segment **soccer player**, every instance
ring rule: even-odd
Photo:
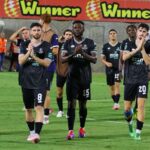
[[[50,50],[50,45],[48,42],[44,41],[41,40],[42,28],[42,26],[38,23],[32,23],[30,27],[30,31],[31,35],[32,36],[31,41],[23,42],[20,47],[19,62],[20,66],[20,78],[19,76],[20,82],[19,80],[22,90],[23,100],[26,110],[25,109],[26,122],[28,126],[30,133],[27,139],[27,141],[32,141],[30,142],[36,143],[40,141],[40,133],[42,128],[44,115],[43,114],[44,109],[43,108],[45,98],[46,94],[46,67],[48,67],[50,63],[52,58],[52,54]],[[32,110],[35,109],[36,115],[35,119],[34,119]]]
[[[85,128],[84,130],[87,114],[87,109],[86,104],[88,99],[90,99],[90,85],[92,76],[90,63],[96,63],[97,59],[97,54],[95,49],[96,45],[95,45],[93,40],[86,38],[83,37],[84,27],[84,22],[80,21],[74,21],[72,27],[72,29],[74,36],[73,38],[65,42],[63,46],[62,47],[62,51],[61,55],[63,63],[68,62],[69,67],[68,69],[66,87],[67,96],[68,104],[67,113],[68,123],[68,127],[69,133],[68,131],[67,139],[70,140],[74,138],[74,130],[73,132],[74,126],[75,117],[76,99],[80,100],[79,101],[79,110],[80,122],[79,137],[81,138],[85,137]]]
[[[108,33],[109,38],[109,42],[103,45],[102,53],[101,56],[101,60],[104,65],[105,65],[107,85],[109,86],[110,90],[111,96],[114,102],[113,108],[114,110],[118,110],[120,107],[119,103],[120,95],[120,80],[121,82],[120,75],[120,69],[119,71],[120,63],[120,49],[121,43],[118,42],[117,37],[117,31],[114,29],[110,29]]]
[[[129,49],[129,46],[130,48],[133,42],[134,40],[135,42],[136,37],[136,33],[137,27],[135,25],[131,24],[132,25],[128,25],[126,29],[126,32],[128,36],[128,38],[124,40],[123,41],[121,45],[121,60],[122,58],[122,51],[128,49]],[[135,106],[133,110],[133,111],[136,117],[137,109],[137,101],[135,102]],[[123,65],[123,74],[125,69],[126,70],[124,67],[125,67],[123,62],[122,61]],[[124,77],[124,81],[123,81],[125,85],[125,74],[122,76]]]
[[[51,45],[51,47],[53,55],[57,55],[58,53],[59,46],[58,41],[58,35],[56,34],[55,33],[50,26],[51,20],[51,19],[50,15],[46,14],[45,14],[40,17],[40,21],[39,21],[42,26],[42,40],[49,42]],[[50,123],[49,122],[49,117],[50,111],[51,111],[53,110],[49,108],[50,106],[50,100],[51,102],[50,95],[50,90],[52,83],[53,78],[55,70],[56,70],[56,64],[54,58],[53,59],[53,60],[49,67],[47,69],[47,90],[46,99],[44,105],[44,119],[43,123],[46,124]]]
[[[12,53],[12,57],[11,64],[10,63],[9,71],[11,71],[11,67],[12,67],[14,61],[18,62],[16,64],[16,70],[19,71],[18,61],[18,57],[20,49],[21,43],[26,41],[30,40],[30,36],[29,29],[26,27],[22,27],[20,28],[9,37],[11,38],[9,38],[14,49]],[[21,38],[20,36],[21,33]]]
[[[30,36],[29,29],[26,27],[22,27],[20,28],[15,32],[11,35],[9,39],[13,42],[18,46],[20,46],[22,42],[30,40]],[[20,38],[17,37],[21,34],[22,37]]]
[[[121,45],[121,56],[122,54],[122,50],[130,49],[128,48],[131,47],[132,44],[134,40],[135,42],[136,37],[136,33],[137,27],[135,25],[131,24],[132,25],[128,25],[126,29],[126,32],[128,36],[128,38],[124,40],[123,41]],[[124,77],[125,79],[125,76]]]
[[[59,111],[58,112],[56,116],[57,117],[62,117],[64,115],[63,108],[63,88],[66,81],[66,77],[68,70],[68,64],[66,63],[62,63],[61,58],[61,48],[64,42],[72,38],[73,36],[72,30],[68,29],[66,29],[63,34],[64,35],[60,37],[59,40],[59,49],[57,57],[56,67],[57,79],[56,77],[57,91],[57,98],[56,98]]]
[[[128,123],[129,131],[130,136],[137,140],[141,140],[141,131],[143,127],[145,115],[144,112],[145,105],[145,101],[147,97],[148,89],[148,69],[147,65],[150,64],[150,44],[146,42],[146,37],[148,34],[149,27],[146,23],[142,23],[138,26],[136,34],[136,40],[132,42],[128,48],[128,49],[123,50],[123,61],[125,61],[125,76],[124,95],[124,112],[125,118]],[[138,106],[136,125],[136,130],[134,133],[132,116],[133,115],[132,106],[132,102],[135,98],[136,96],[137,98],[137,108]]]

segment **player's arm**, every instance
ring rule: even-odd
[[[16,38],[18,34],[20,34],[21,31],[27,28],[25,27],[23,27],[19,29],[10,36],[9,40],[13,41],[14,43],[18,43],[17,42]]]
[[[47,58],[41,59],[33,54],[33,56],[31,53],[31,56],[33,59],[34,60],[40,64],[41,65],[45,67],[48,67],[50,65],[51,61],[49,58]]]
[[[135,55],[139,50],[137,47],[136,49],[132,49],[132,51],[126,51],[128,50],[123,51],[122,56],[122,60],[125,61],[129,59]]]
[[[45,45],[44,53],[45,51],[44,58],[45,59],[42,59],[36,56],[32,47],[31,46],[32,49],[30,55],[32,59],[41,65],[45,67],[48,67],[50,65],[53,55],[52,57],[52,52],[51,52],[49,44],[46,46]]]
[[[61,53],[61,59],[62,63],[65,63],[71,61],[73,57],[76,53],[75,52],[69,55],[68,54],[67,50],[62,50]]]
[[[30,53],[32,52],[28,51],[27,52],[26,54],[21,53],[20,55],[19,53],[18,62],[19,60],[19,65],[21,65],[25,64],[30,56]]]
[[[95,51],[91,51],[90,54],[92,55],[90,55],[87,53],[83,51],[82,53],[83,57],[93,63],[96,63],[97,61],[97,52]]]
[[[72,53],[68,53],[68,47],[69,41],[67,41],[62,45],[61,50],[61,62],[64,63],[71,61],[74,55],[76,55],[76,51],[75,51]]]
[[[123,51],[120,50],[119,63],[119,71],[121,72],[123,68],[123,62],[122,58],[123,54]]]
[[[141,53],[144,61],[146,65],[150,65],[150,44],[149,39],[146,43],[144,40],[144,43],[142,47]]]
[[[103,62],[101,63],[108,67],[112,67],[112,63],[107,61],[106,62],[106,57],[108,54],[106,52],[107,48],[107,44],[104,44],[102,50],[100,57],[100,61]]]
[[[143,48],[144,42],[145,44],[145,39],[143,38],[139,39],[136,39],[136,44],[137,48],[136,49],[132,49],[132,51],[123,51],[123,56],[122,57],[123,61],[125,61],[129,59],[133,56],[138,52],[142,50]]]
[[[28,60],[30,56],[32,49],[29,43],[28,47],[26,47],[25,43],[22,43],[20,47],[20,55],[19,53],[18,59],[19,65],[21,65],[25,64]]]
[[[104,65],[108,67],[112,67],[112,63],[107,61],[106,60],[106,56],[103,54],[101,54],[101,61]]]
[[[144,47],[143,48],[141,51],[143,59],[146,65],[150,65],[150,54],[147,54]]]
[[[72,60],[73,56],[75,56],[77,54],[82,54],[86,59],[91,60],[92,58],[93,57],[89,57],[88,54],[85,53],[82,49],[82,45],[77,45],[75,48],[73,53],[69,54],[68,53],[67,49],[66,51],[64,47],[66,46],[65,43],[62,49],[61,56],[62,63],[68,62]],[[67,42],[66,43],[67,45]]]
[[[80,52],[81,51],[82,56],[86,59],[92,63],[96,63],[97,61],[97,55],[96,46],[96,42],[95,44],[93,40],[88,41],[90,42],[90,47],[89,48],[90,52],[88,54],[86,51],[82,50],[82,46],[83,48],[82,44],[81,47],[79,44],[79,47],[76,51],[77,54],[79,50],[79,54]]]
[[[51,42],[52,47],[51,47],[53,55],[57,55],[59,50],[58,36],[57,34],[53,34]]]

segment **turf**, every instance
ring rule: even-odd
[[[25,123],[24,116],[24,111],[22,111],[23,106],[20,87],[19,88],[17,79],[18,77],[17,73],[0,72],[0,77],[0,150],[89,150],[140,150],[146,150],[150,149],[150,108],[149,100],[147,100],[146,105],[146,118],[144,126],[142,133],[142,141],[136,141],[130,138],[128,134],[127,124],[124,120],[123,113],[123,95],[121,93],[121,109],[117,111],[112,110],[112,100],[110,99],[109,92],[108,88],[105,83],[105,78],[104,74],[93,74],[92,91],[92,100],[88,102],[88,116],[86,124],[87,137],[82,139],[78,138],[79,121],[78,112],[78,106],[76,110],[75,133],[75,139],[70,141],[66,141],[67,129],[67,121],[65,117],[61,118],[56,118],[57,109],[56,102],[56,94],[55,79],[54,79],[52,88],[51,93],[51,106],[54,110],[54,112],[50,118],[50,124],[44,126],[41,135],[41,142],[38,144],[33,144],[26,141],[28,133],[27,127]],[[64,110],[66,115],[66,109],[67,103],[64,92]],[[121,92],[123,93],[123,84],[121,86]]]

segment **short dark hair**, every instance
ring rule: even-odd
[[[79,20],[76,20],[75,22],[74,20],[72,24],[75,25],[73,24],[78,24],[78,23],[83,25],[84,27],[84,22]]]
[[[137,27],[133,24],[131,24],[126,27],[126,32],[127,32],[129,28],[137,29]]]
[[[110,29],[108,33],[109,33],[113,31],[117,33],[118,32],[114,29]]]
[[[42,25],[41,24],[37,22],[33,22],[30,26],[30,29],[36,26],[42,28]]]
[[[148,24],[142,23],[141,22],[138,26],[138,28],[141,28],[139,27],[144,28],[148,31],[149,31],[149,27]]]
[[[63,34],[64,36],[66,32],[71,32],[72,34],[72,30],[71,29],[67,29],[65,30],[64,30]]]

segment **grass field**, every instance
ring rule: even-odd
[[[150,105],[149,100],[147,100],[146,107],[146,118],[142,134],[142,141],[136,141],[132,139],[128,136],[127,124],[124,120],[123,113],[123,93],[121,99],[121,109],[117,111],[112,110],[112,106],[113,104],[108,92],[108,88],[105,84],[105,76],[102,74],[94,74],[93,78],[92,89],[92,100],[88,102],[88,116],[86,124],[87,137],[83,139],[78,138],[79,119],[78,114],[78,106],[76,113],[75,130],[76,138],[70,141],[66,141],[67,129],[67,121],[65,117],[61,118],[56,118],[57,109],[55,97],[56,95],[55,80],[54,80],[51,93],[52,102],[51,107],[54,108],[54,112],[51,116],[50,120],[50,124],[44,126],[41,135],[41,142],[38,144],[32,144],[27,142],[26,140],[28,133],[27,127],[25,123],[24,117],[24,113],[22,110],[23,106],[20,88],[17,81],[17,73],[12,73],[2,72],[0,75],[0,150],[150,150]],[[64,97],[64,102],[65,114],[66,112],[66,107],[67,103]],[[123,89],[123,86],[120,87]]]

